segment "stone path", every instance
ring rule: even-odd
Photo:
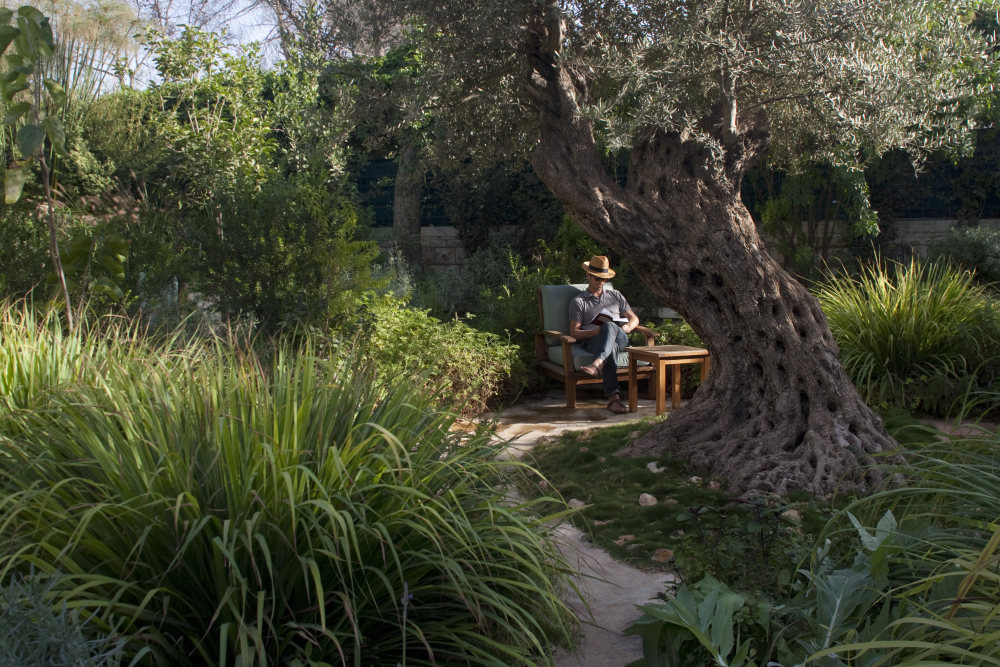
[[[556,529],[556,538],[569,564],[577,568],[576,584],[583,593],[586,603],[576,600],[573,606],[581,620],[582,639],[572,652],[562,652],[555,656],[554,667],[621,667],[642,658],[641,639],[633,635],[627,636],[622,633],[639,615],[636,606],[652,602],[666,587],[672,575],[664,572],[648,572],[623,564],[592,544],[580,530],[565,522]],[[543,397],[511,407],[498,416],[498,435],[505,439],[515,438],[508,450],[511,457],[519,458],[543,437],[556,436],[568,431],[588,430],[656,415],[653,401],[639,398],[639,411],[633,414],[617,415],[607,411],[603,398],[581,392],[576,409],[566,409],[563,392],[553,391]]]

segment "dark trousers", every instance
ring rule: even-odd
[[[602,375],[602,387],[606,397],[621,393],[617,375],[618,369],[615,355],[627,347],[629,343],[627,335],[620,326],[614,323],[602,323],[598,335],[585,339],[582,343],[584,349],[594,355],[596,360],[603,360]]]

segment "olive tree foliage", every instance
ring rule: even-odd
[[[766,152],[789,159],[800,155],[854,168],[894,146],[911,150],[916,159],[939,147],[966,147],[970,118],[980,98],[984,68],[993,67],[990,39],[970,26],[978,12],[996,11],[988,2],[901,0],[530,0],[408,0],[399,6],[422,20],[431,39],[426,52],[437,77],[427,77],[428,105],[448,110],[457,130],[440,136],[461,140],[435,144],[439,150],[473,156],[513,150],[528,152],[538,175],[591,236],[625,258],[658,296],[685,317],[713,353],[712,374],[688,404],[630,448],[633,453],[677,452],[729,479],[735,489],[782,492],[794,487],[825,495],[845,487],[868,489],[879,480],[873,457],[894,446],[877,416],[863,403],[839,364],[837,348],[817,301],[769,256],[739,193],[744,174]],[[602,156],[626,148],[631,156],[625,184],[609,175]]]
[[[405,32],[399,18],[398,8],[389,0],[246,0],[269,11],[285,57],[293,60],[301,48],[323,52],[331,59],[384,56],[404,39]]]
[[[440,78],[436,81],[434,103],[464,112],[452,114],[455,120],[476,121],[466,126],[480,144],[485,130],[505,148],[534,149],[538,128],[536,109],[554,104],[551,76],[565,77],[559,88],[572,98],[566,101],[589,125],[600,149],[633,148],[651,132],[682,132],[705,147],[713,164],[724,171],[733,158],[731,146],[751,126],[768,129],[766,143],[773,154],[791,160],[803,154],[836,163],[856,164],[899,146],[919,157],[939,148],[969,147],[973,110],[981,98],[980,79],[974,75],[989,63],[987,36],[968,28],[979,13],[995,10],[991,3],[974,0],[820,0],[641,0],[536,0],[439,2],[408,0],[407,7],[428,22]]]

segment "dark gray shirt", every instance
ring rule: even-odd
[[[605,288],[599,298],[585,290],[571,300],[568,309],[569,321],[575,321],[580,322],[581,328],[585,329],[592,324],[593,320],[602,309],[606,309],[614,315],[624,318],[631,309],[623,295],[617,290]]]

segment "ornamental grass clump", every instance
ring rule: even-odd
[[[36,311],[29,302],[22,301],[14,303],[0,301],[0,416],[6,410],[40,407],[50,392],[73,382],[99,384],[108,357],[122,359],[143,353],[137,327],[123,319],[110,317],[100,318],[99,325],[107,334],[103,345],[86,345],[83,327],[91,323],[82,322],[80,327],[70,332],[65,332],[59,314],[52,310]]]
[[[142,356],[104,336],[80,339],[87,351],[79,378],[96,378],[90,359],[101,359],[100,381],[69,382],[49,390],[40,409],[8,409],[0,468],[0,581],[32,571],[58,577],[52,604],[82,610],[96,631],[120,633],[126,653],[149,665],[322,663],[359,665],[508,664],[543,662],[550,643],[567,640],[574,618],[562,600],[566,569],[541,518],[529,504],[512,504],[503,494],[520,464],[497,461],[497,447],[485,430],[460,435],[453,419],[401,384],[380,384],[353,353],[321,359],[310,342],[276,347],[267,365],[248,350],[173,341],[170,351],[150,345]]]
[[[996,333],[996,318],[983,287],[974,284],[971,274],[940,260],[928,263],[912,258],[907,265],[878,259],[855,276],[842,273],[817,288],[816,292],[838,345],[843,366],[866,401],[871,404],[894,405],[945,415],[961,404],[967,392],[975,390],[978,382],[988,382],[991,369],[1000,348]]]

